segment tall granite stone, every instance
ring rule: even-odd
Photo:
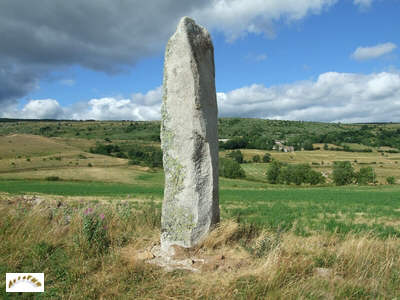
[[[163,152],[163,161],[165,173],[165,185],[161,225],[161,246],[165,251],[171,245],[177,245],[185,247],[192,247],[202,240],[219,220],[218,169],[218,157],[217,110],[213,45],[208,31],[195,23],[192,19],[185,17],[180,22],[176,31],[167,44],[165,55],[164,72],[161,132],[161,145]]]

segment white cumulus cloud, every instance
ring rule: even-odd
[[[219,117],[248,117],[287,120],[295,120],[350,123],[355,122],[400,122],[400,73],[396,71],[368,74],[345,73],[329,72],[320,74],[316,80],[309,80],[296,82],[289,84],[267,87],[261,84],[255,84],[230,91],[217,93],[219,112]],[[135,93],[129,98],[104,97],[82,102],[69,107],[61,107],[55,99],[31,100],[22,110],[17,111],[15,106],[13,111],[9,111],[7,117],[71,119],[122,120],[159,120],[162,95],[162,88],[158,87],[145,93]]]
[[[69,113],[71,119],[79,119],[86,120],[84,119],[107,120],[153,120],[160,119],[160,108],[162,96],[162,88],[159,87],[144,94],[140,93],[133,94],[130,98],[121,98],[107,97],[96,99],[92,99],[86,103],[82,102],[77,105],[70,108]]]
[[[199,23],[220,31],[224,33],[229,41],[233,41],[239,37],[250,33],[263,34],[270,36],[274,35],[273,23],[282,20],[288,22],[299,20],[311,14],[320,14],[323,10],[328,8],[335,4],[338,0],[299,0],[295,1],[289,0],[250,0],[212,0],[210,4],[200,9],[195,9],[192,14]]]
[[[400,121],[400,74],[393,72],[374,73],[367,75],[360,74],[328,72],[320,75],[316,81],[302,81],[291,84],[268,87],[258,84],[244,87],[225,93],[218,93],[218,100],[220,116],[252,117],[273,119],[333,122],[362,122],[385,121]]]
[[[51,99],[42,99],[40,100],[30,100],[23,108],[20,113],[17,114],[16,117],[20,116],[19,117],[31,119],[60,119],[64,118],[64,110],[59,104],[57,100]]]
[[[355,50],[351,56],[353,59],[360,60],[365,60],[377,58],[384,55],[389,53],[396,49],[397,47],[394,43],[388,42],[387,43],[379,44],[374,46],[368,47],[359,47]]]

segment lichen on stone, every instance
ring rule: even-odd
[[[181,191],[185,188],[183,184],[185,176],[185,167],[181,164],[180,164],[178,160],[167,153],[165,153],[164,156],[164,165],[166,176],[168,176],[168,183],[166,186],[166,188],[170,189],[171,193],[168,193],[170,198],[170,200],[174,200],[175,196]]]
[[[174,206],[170,205],[166,208],[166,212],[169,217],[163,220],[163,233],[167,236],[169,241],[185,241],[190,239],[190,231],[194,229],[195,227],[194,217],[189,208],[178,206]]]

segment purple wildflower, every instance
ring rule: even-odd
[[[102,212],[99,216],[101,220],[104,220],[105,216]]]
[[[87,208],[84,212],[85,215],[88,215],[93,212],[93,208],[89,208],[91,207]]]

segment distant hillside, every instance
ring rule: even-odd
[[[2,158],[13,158],[17,156],[31,157],[34,156],[46,156],[66,152],[77,151],[78,149],[52,140],[48,138],[35,135],[17,134],[13,134],[6,136],[0,136],[0,152]]]
[[[370,147],[380,147],[384,146],[400,149],[400,123],[344,124],[338,123],[329,123],[254,119],[232,118],[221,118],[218,123],[220,139],[240,141],[239,148],[270,149],[276,140],[284,141],[286,145],[291,145],[298,149],[311,144],[330,144],[339,145],[346,143],[360,144]],[[100,140],[126,140],[142,142],[159,142],[160,126],[160,121],[69,121],[47,120],[20,120],[0,119],[0,135],[5,135],[17,133],[39,135],[48,137],[77,138]]]

